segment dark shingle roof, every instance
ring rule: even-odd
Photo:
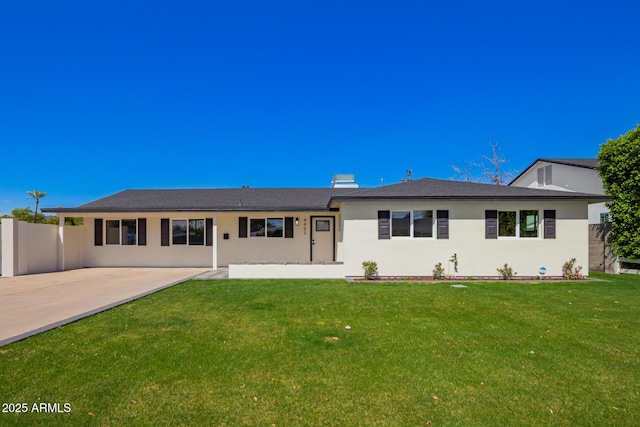
[[[583,168],[592,169],[596,169],[600,164],[600,160],[596,158],[538,158],[526,168],[507,185],[510,185],[516,181],[539,162],[545,162],[565,165]]]
[[[162,190],[126,190],[80,206],[76,208],[48,208],[41,211],[63,213],[196,211],[322,211],[327,210],[336,203],[347,201],[421,199],[444,200],[574,200],[603,201],[610,200],[605,196],[572,192],[535,189],[425,178],[417,180],[368,189],[338,188],[250,188],[228,189],[184,189]]]
[[[332,202],[383,199],[429,199],[452,200],[456,199],[479,200],[483,199],[498,200],[529,200],[533,199],[560,200],[596,200],[603,201],[608,200],[605,196],[572,192],[513,187],[426,178],[380,187],[360,190],[355,192],[339,195],[332,197]]]
[[[354,189],[324,188],[240,188],[238,189],[182,189],[160,190],[126,190],[80,206],[76,208],[42,209],[46,212],[61,212],[79,213],[102,212],[114,212],[195,211],[306,211],[327,210],[331,196],[351,191]]]

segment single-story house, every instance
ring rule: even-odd
[[[84,224],[71,240],[61,237],[62,252],[73,251],[76,265],[87,267],[132,266],[229,267],[230,277],[330,277],[363,276],[362,261],[377,261],[380,276],[431,276],[435,264],[440,262],[449,273],[464,276],[498,276],[496,269],[507,263],[522,276],[537,276],[544,266],[547,276],[561,276],[563,263],[573,258],[588,271],[588,204],[607,200],[602,195],[483,184],[425,178],[373,188],[245,188],[170,190],[128,190],[73,208],[51,208],[42,210],[61,216],[84,217]],[[456,254],[457,266],[449,262]]]

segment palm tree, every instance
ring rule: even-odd
[[[37,221],[37,215],[39,202],[40,198],[46,197],[48,193],[39,191],[37,189],[33,191],[27,191],[27,193],[30,197],[31,198],[35,199],[34,223],[38,222]]]

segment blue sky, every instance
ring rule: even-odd
[[[16,207],[33,206],[25,191],[36,189],[48,192],[42,207],[72,207],[129,188],[283,187],[328,187],[334,173],[354,173],[360,186],[396,183],[410,167],[415,177],[454,178],[452,167],[488,154],[490,139],[498,143],[516,174],[539,157],[596,157],[600,144],[624,134],[640,122],[640,66],[637,1],[453,1],[449,2],[305,1],[42,1],[4,0],[0,6],[0,215]]]

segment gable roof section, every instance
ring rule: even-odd
[[[600,160],[596,158],[538,158],[531,164],[526,168],[508,184],[509,186],[518,180],[522,176],[530,170],[539,162],[543,162],[552,163],[576,167],[591,169],[596,169],[600,164]]]
[[[608,200],[607,196],[581,193],[514,187],[455,181],[424,178],[412,181],[380,187],[361,190],[345,194],[337,195],[332,197],[332,203],[347,201],[378,200],[426,199],[437,200],[455,200],[459,199],[470,200],[571,200],[604,201]]]
[[[43,212],[74,213],[113,212],[151,212],[174,211],[320,211],[327,210],[331,196],[352,191],[354,189],[318,188],[237,188],[235,189],[181,189],[159,190],[126,190],[80,206],[76,208],[53,208],[43,209]]]

